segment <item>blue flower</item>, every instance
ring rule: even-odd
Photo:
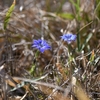
[[[65,34],[62,36],[61,37],[63,40],[68,42],[69,45],[72,41],[75,41],[77,36],[71,33],[66,33],[68,34]]]
[[[32,47],[36,48],[42,53],[46,50],[51,49],[51,47],[47,42],[46,40],[38,39],[39,40],[34,40],[32,46]]]

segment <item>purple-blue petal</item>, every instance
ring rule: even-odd
[[[36,48],[41,52],[43,53],[45,50],[51,49],[51,47],[47,42],[46,40],[38,39],[39,40],[34,40],[32,46],[32,47]]]
[[[65,35],[61,36],[62,40],[67,41],[69,45],[72,41],[75,41],[77,36],[71,33],[67,33],[69,34],[63,34]]]

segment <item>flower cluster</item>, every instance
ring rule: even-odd
[[[69,45],[72,41],[75,41],[77,36],[71,33],[66,33],[68,34],[63,34],[65,35],[61,36],[62,40],[67,41]]]
[[[46,40],[38,39],[39,40],[34,40],[32,46],[32,47],[36,48],[42,53],[46,50],[51,49],[51,47],[47,42]]]
[[[51,49],[51,46],[46,42],[48,41],[41,39],[37,39],[39,40],[34,40],[32,44],[32,48],[33,47],[37,49],[42,53],[46,50]],[[63,34],[65,35],[61,36],[61,39],[68,42],[69,45],[72,41],[75,41],[77,36],[71,33],[66,33],[68,34]]]

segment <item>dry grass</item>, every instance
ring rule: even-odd
[[[83,1],[80,5],[80,11],[78,15],[77,10],[71,3],[73,9],[71,13],[73,14],[74,18],[65,18],[62,13],[66,13],[60,9],[64,6],[63,2],[55,0],[51,1],[47,0],[49,2],[44,1],[43,6],[41,1],[37,0],[34,4],[32,0],[26,1],[23,4],[24,9],[20,12],[17,8],[21,7],[19,2],[11,17],[8,25],[6,30],[3,29],[3,25],[5,17],[7,11],[6,7],[0,12],[0,100],[100,100],[100,42],[100,28],[99,30],[100,22],[100,17],[97,11],[99,11],[99,5],[94,5],[93,0],[90,3],[91,7],[85,4],[87,3]],[[42,37],[44,37],[52,47],[52,50],[45,51],[44,53],[40,53],[36,54],[37,50],[31,47],[33,39],[38,39]],[[80,40],[74,42],[69,45],[61,40],[60,41],[60,36],[69,31],[78,35],[80,35]],[[46,4],[49,6],[44,6]],[[82,0],[85,1],[89,1],[87,0]],[[78,16],[80,16],[79,20]],[[55,11],[52,10],[55,9]]]

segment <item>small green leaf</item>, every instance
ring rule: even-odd
[[[29,72],[31,73],[29,74],[33,74],[36,66],[35,65],[34,63],[32,66],[32,67]]]
[[[72,19],[70,20],[74,19],[74,15],[69,13],[60,13],[57,15],[65,19]]]
[[[14,0],[12,4],[8,10],[6,14],[6,16],[4,22],[4,31],[7,27],[7,25],[9,21],[13,11],[15,6],[16,0]]]
[[[81,47],[81,50],[85,49],[84,48],[91,38],[93,34],[92,33],[88,35]]]
[[[94,61],[95,53],[94,55],[94,50],[93,50],[90,57],[90,62],[92,63]]]

